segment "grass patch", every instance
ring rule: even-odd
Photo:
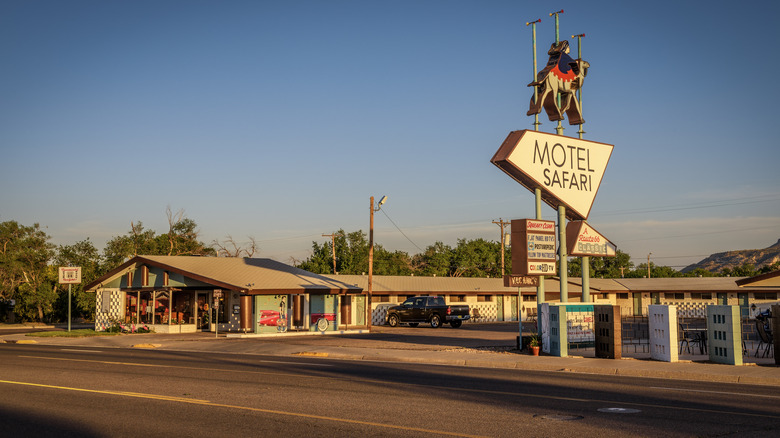
[[[120,333],[111,333],[103,331],[96,331],[93,329],[76,329],[69,332],[67,330],[61,331],[47,331],[41,332],[29,333],[25,336],[38,337],[81,337],[104,336],[112,336],[122,334]]]

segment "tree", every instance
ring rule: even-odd
[[[452,263],[453,249],[439,240],[432,245],[429,246],[420,254],[415,255],[412,259],[413,270],[419,275],[428,276],[449,276]]]
[[[336,257],[336,272],[341,274],[352,275],[364,274],[368,272],[368,243],[366,235],[362,230],[346,233],[341,228],[334,237]],[[331,274],[333,270],[333,247],[331,241],[319,245],[315,240],[312,244],[312,255],[306,260],[300,263],[297,267],[319,274]],[[376,264],[376,254],[381,251],[381,246],[375,244],[375,266]]]
[[[480,238],[473,240],[459,239],[456,247],[453,252],[452,263],[450,271],[450,276],[457,277],[501,277],[500,268],[500,256],[501,246],[499,243],[486,241],[485,239]]]
[[[49,241],[50,237],[41,229],[37,222],[32,226],[23,226],[14,221],[0,222],[0,267],[2,271],[0,283],[0,298],[5,300],[12,299],[17,299],[16,312],[26,318],[36,318],[41,322],[50,310],[53,299],[48,299],[52,294],[51,288],[52,274],[48,264],[53,255],[53,246]]]
[[[632,270],[634,265],[630,260],[630,255],[619,250],[617,250],[615,257],[590,257],[590,278],[617,278],[626,277]],[[581,276],[581,257],[573,257],[568,260],[568,275],[574,277]]]
[[[117,266],[130,257],[137,255],[198,255],[211,256],[216,255],[216,249],[207,246],[202,242],[198,240],[199,234],[195,221],[185,217],[182,210],[173,215],[168,207],[167,211],[169,222],[169,228],[168,233],[158,235],[152,230],[145,230],[141,221],[131,223],[131,229],[125,236],[117,236],[108,241],[104,250],[105,263],[110,269]]]
[[[73,245],[60,245],[54,258],[54,267],[69,266],[76,266],[81,267],[82,284],[75,284],[71,286],[72,294],[72,314],[77,315],[90,320],[94,318],[95,306],[95,294],[84,292],[84,286],[95,280],[107,270],[97,249],[88,238],[86,240],[80,241]],[[65,319],[67,315],[68,285],[60,285],[57,301],[55,307],[60,319]]]
[[[218,257],[221,253],[228,257],[241,257],[243,253],[245,257],[252,257],[259,249],[254,237],[249,237],[250,241],[246,246],[239,244],[228,234],[224,243],[217,240],[213,240],[211,247],[215,249]]]

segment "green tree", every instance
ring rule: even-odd
[[[353,275],[360,275],[368,272],[368,243],[367,236],[362,230],[346,233],[341,229],[334,236],[336,257],[336,272],[340,274]],[[320,244],[315,241],[312,245],[312,255],[297,266],[301,268],[319,274],[333,274],[333,247],[331,241]],[[375,258],[377,252],[381,251],[381,246],[375,244]]]
[[[590,278],[619,278],[628,276],[627,274],[632,271],[634,266],[631,260],[630,255],[618,249],[615,257],[590,257]],[[568,270],[569,276],[581,276],[581,257],[569,258],[568,265]]]
[[[89,320],[94,319],[95,307],[95,294],[84,292],[84,286],[92,282],[107,271],[99,252],[88,238],[73,245],[59,245],[54,260],[55,267],[70,266],[76,266],[81,267],[81,284],[71,285],[72,295],[72,316],[81,317]],[[60,285],[55,308],[60,319],[64,321],[67,317],[68,285]]]
[[[458,239],[457,245],[453,252],[452,263],[450,272],[450,276],[457,277],[501,277],[500,258],[501,245],[497,242],[490,242],[480,238],[474,240]]]
[[[686,273],[685,276],[692,277],[712,277],[716,276],[716,274],[708,270],[706,270],[702,268],[696,268]]]
[[[137,255],[197,255],[212,256],[216,255],[216,250],[199,241],[199,233],[195,221],[185,217],[182,210],[173,215],[168,208],[169,229],[167,233],[157,235],[154,230],[145,230],[141,221],[131,223],[131,229],[125,236],[117,236],[108,241],[104,250],[105,263],[109,270],[117,266],[130,257]]]
[[[24,318],[35,319],[43,321],[46,314],[50,312],[53,299],[47,300],[53,293],[52,286],[57,283],[54,275],[55,283],[52,283],[52,274],[48,264],[53,255],[53,246],[49,241],[50,237],[41,229],[37,222],[32,226],[21,225],[15,221],[0,222],[0,298],[5,300],[12,299],[17,299],[16,313]]]
[[[412,259],[412,264],[414,272],[418,275],[427,276],[449,276],[454,252],[452,248],[439,240],[432,245],[428,246],[422,253],[415,255]]]

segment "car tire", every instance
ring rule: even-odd
[[[441,319],[439,315],[438,314],[434,314],[431,318],[430,323],[432,328],[439,328],[441,325]]]
[[[398,319],[397,315],[390,315],[388,318],[388,325],[392,327],[397,327],[399,322]]]
[[[450,323],[452,328],[458,328],[462,325],[462,321],[460,320],[452,320]]]
[[[409,323],[408,325],[411,327],[418,327],[419,325],[419,323]]]

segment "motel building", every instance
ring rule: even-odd
[[[95,330],[104,331],[116,325],[127,327],[146,327],[158,333],[179,333],[207,331],[246,336],[288,335],[305,332],[324,333],[367,329],[369,325],[382,325],[389,307],[399,304],[411,296],[426,295],[443,296],[448,304],[469,304],[472,322],[535,321],[537,312],[537,293],[535,287],[505,287],[503,279],[405,276],[373,276],[371,310],[367,312],[368,277],[364,275],[319,275],[268,259],[179,256],[136,256],[87,286],[87,290],[96,293]],[[678,316],[686,318],[703,318],[708,305],[722,304],[739,306],[744,319],[751,316],[751,307],[774,302],[780,298],[780,289],[774,273],[766,277],[776,281],[758,281],[733,277],[673,278],[590,279],[590,303],[618,305],[623,316],[647,315],[650,304],[676,305]],[[546,303],[560,303],[560,284],[557,277],[544,277]],[[568,287],[568,303],[582,303],[581,278],[569,278]]]
[[[367,297],[361,288],[268,259],[183,256],[135,256],[87,286],[85,290],[96,293],[95,329],[102,332],[116,325],[132,329],[145,327],[157,333],[182,333],[202,331],[243,334],[278,334],[309,331],[328,332],[366,328],[366,310]]]

